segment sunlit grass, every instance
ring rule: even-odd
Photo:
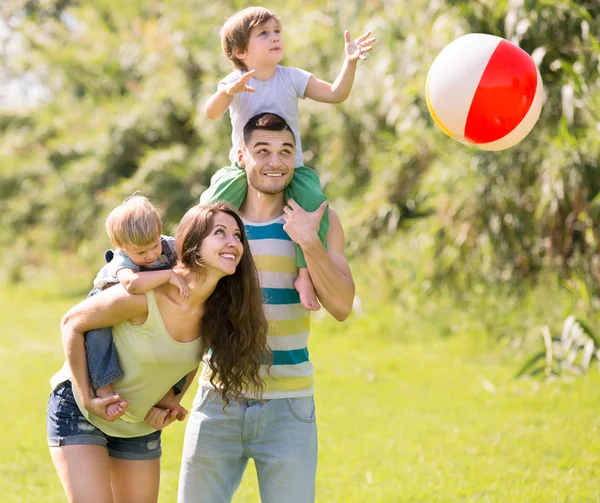
[[[317,374],[317,410],[320,448],[316,499],[322,503],[344,502],[599,502],[600,422],[597,411],[600,400],[600,376],[595,369],[582,378],[550,383],[513,377],[519,365],[510,350],[501,350],[481,332],[476,334],[477,321],[447,308],[419,324],[416,317],[403,320],[397,310],[368,312],[339,325],[327,320],[314,324],[310,347]],[[3,441],[0,459],[0,481],[3,502],[63,502],[64,496],[50,460],[45,440],[45,407],[49,390],[48,379],[63,361],[58,325],[61,315],[78,299],[42,297],[19,291],[0,295],[0,317],[2,325],[0,378],[5,390],[4,411],[0,420]],[[176,424],[165,430],[161,502],[175,502],[184,424]],[[259,502],[254,471],[251,464],[234,502]],[[451,336],[439,337],[456,318],[473,331],[454,329]],[[482,319],[493,319],[493,313],[482,313]],[[184,402],[189,406],[196,386]],[[526,317],[516,309],[514,316]]]

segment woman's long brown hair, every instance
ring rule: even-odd
[[[204,347],[209,351],[210,356],[207,363],[211,371],[210,383],[219,390],[226,404],[230,403],[226,394],[231,395],[238,400],[244,391],[259,397],[264,389],[264,382],[259,375],[261,365],[271,363],[272,356],[267,344],[268,325],[262,307],[262,297],[256,268],[249,246],[242,220],[227,202],[219,202],[208,205],[195,205],[184,216],[178,227],[176,242],[180,264],[193,271],[200,272],[203,264],[201,249],[203,240],[213,229],[215,213],[221,212],[232,216],[236,221],[240,230],[243,247],[243,254],[234,274],[226,276],[219,280],[214,291],[206,301],[201,326],[201,335]]]

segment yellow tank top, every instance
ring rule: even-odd
[[[149,434],[157,430],[145,423],[144,419],[149,409],[159,401],[182,377],[196,368],[200,363],[203,351],[200,337],[190,342],[178,342],[172,339],[165,327],[156,300],[154,291],[148,291],[146,295],[148,306],[148,317],[142,325],[133,325],[128,320],[113,326],[113,336],[119,359],[119,363],[124,375],[112,383],[113,388],[124,399],[129,401],[127,412],[114,422],[108,422],[86,411],[75,392],[75,398],[83,415],[94,425],[110,436],[130,438]]]

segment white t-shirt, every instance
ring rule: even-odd
[[[243,129],[249,119],[259,113],[268,112],[274,113],[284,118],[294,133],[296,145],[295,167],[303,165],[303,155],[299,131],[300,127],[299,119],[298,98],[304,99],[304,94],[310,78],[312,74],[302,69],[277,65],[275,75],[267,80],[259,80],[252,77],[248,81],[247,85],[256,89],[255,93],[244,92],[235,94],[229,109],[232,125],[232,147],[229,158],[233,165],[237,160],[237,153],[242,143],[243,135]],[[219,84],[228,84],[239,79],[246,71],[236,70],[223,79]]]

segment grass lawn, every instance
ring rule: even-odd
[[[435,314],[429,324],[432,333],[415,333],[418,328],[369,315],[338,325],[328,320],[314,323],[310,349],[317,374],[317,410],[320,445],[317,502],[498,502],[568,502],[579,503],[600,501],[600,376],[596,370],[581,378],[550,383],[513,377],[520,363],[466,333],[443,339],[435,333]],[[6,392],[1,419],[0,484],[3,503],[61,502],[65,500],[45,444],[45,409],[49,388],[48,379],[63,361],[58,325],[61,315],[79,299],[29,296],[21,291],[0,293],[0,317],[3,335],[0,339],[0,379]],[[165,429],[161,502],[175,502],[184,425],[177,424]],[[234,502],[259,502],[254,471],[251,464]],[[183,403],[189,406],[196,386]]]

